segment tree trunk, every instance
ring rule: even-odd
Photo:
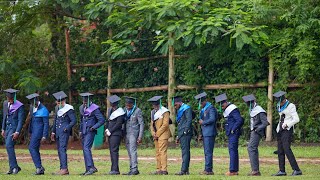
[[[169,64],[168,69],[169,67],[168,80],[168,108],[170,112],[170,117],[175,123],[175,110],[173,105],[172,107],[172,98],[174,97],[175,91],[175,76],[174,57],[174,48],[173,46],[169,46]],[[171,126],[170,124],[170,132],[172,133],[172,137],[174,137],[169,139],[170,143],[171,142],[174,140],[175,130],[175,124],[174,122]],[[170,33],[168,38],[172,38],[173,37],[172,33]]]
[[[272,121],[273,97],[273,90],[274,72],[273,61],[271,57],[269,55],[269,68],[268,85],[268,96],[267,113],[267,117],[268,121],[270,124],[271,125],[267,126],[266,133],[266,141],[272,141]]]
[[[65,33],[66,49],[66,61],[67,73],[67,77],[69,90],[68,94],[69,98],[69,104],[73,103],[72,102],[72,98],[71,85],[71,63],[69,58],[70,52],[70,40],[69,29],[67,28],[65,28]]]

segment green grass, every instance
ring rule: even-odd
[[[228,169],[228,161],[224,161],[214,162],[214,176],[203,176],[197,174],[203,170],[204,162],[200,161],[191,161],[190,170],[191,175],[179,177],[172,174],[179,171],[181,166],[181,162],[175,161],[169,161],[168,165],[169,176],[157,176],[147,175],[155,170],[155,162],[140,160],[139,163],[139,168],[141,175],[132,177],[122,176],[124,175],[116,176],[104,175],[109,172],[111,164],[109,160],[107,161],[99,159],[95,161],[95,166],[98,168],[99,172],[92,176],[85,178],[87,179],[149,179],[153,178],[160,179],[223,179],[293,179],[289,176],[285,177],[275,177],[269,176],[278,171],[278,167],[277,163],[261,163],[260,168],[262,175],[261,177],[249,177],[245,175],[250,171],[249,162],[240,162],[240,175],[236,177],[227,177],[223,175]],[[18,160],[19,165],[21,166],[22,170],[18,175],[10,176],[1,174],[0,179],[6,180],[9,179],[73,179],[84,178],[77,174],[84,172],[84,163],[82,159],[69,161],[69,170],[72,175],[62,177],[50,175],[59,169],[59,161],[47,159],[43,160],[43,164],[46,169],[46,175],[42,176],[33,176],[32,174],[35,170],[33,163],[29,160]],[[299,177],[295,177],[294,179],[320,179],[320,163],[315,163],[311,161],[307,162],[299,163],[304,175]],[[320,158],[320,147],[299,147],[292,147],[297,158]],[[260,147],[260,157],[277,160],[277,156],[272,154],[276,147]],[[228,157],[227,152],[228,154],[227,148],[215,148],[215,158],[224,157],[222,158]],[[139,149],[139,155],[146,157],[154,157],[154,150],[150,148],[151,149]],[[120,160],[120,170],[122,173],[128,171],[129,163],[127,160]],[[168,150],[169,158],[180,157],[180,150],[177,148]],[[203,150],[200,148],[192,148],[191,153],[193,157],[203,156]],[[93,150],[94,156],[109,156],[109,151],[105,149],[106,150]],[[8,169],[8,164],[7,160],[0,160],[0,172],[6,172]],[[27,149],[17,149],[17,156],[30,155]],[[67,154],[71,155],[82,156],[82,150],[69,150]],[[247,158],[246,147],[240,147],[240,158]],[[55,155],[58,153],[54,150],[42,150],[41,153],[48,155]],[[121,148],[120,155],[127,157],[126,149]],[[287,173],[291,173],[292,171],[289,164],[287,162]],[[5,149],[0,149],[1,156],[5,154]]]
[[[292,149],[296,157],[307,158],[320,158],[320,146],[293,146]],[[276,147],[266,146],[263,146],[259,147],[259,153],[261,157],[272,157],[277,158],[275,157],[277,156],[272,153],[276,150]],[[229,157],[227,147],[219,147],[214,149],[214,157]],[[147,148],[143,149],[141,147],[138,151],[142,156],[153,157],[156,151],[152,148]],[[170,148],[168,151],[168,156],[171,157],[180,157],[181,152],[179,147],[175,148]],[[203,149],[201,148],[192,148],[191,151],[191,155],[194,156],[203,156]],[[239,156],[242,158],[248,158],[247,148],[245,147],[239,147]],[[107,149],[102,149],[100,150],[93,150],[93,154],[96,155],[101,155],[103,156],[109,154],[109,150]],[[54,150],[42,150],[41,153],[43,154],[52,155],[56,155],[58,151]],[[82,151],[80,150],[74,150],[70,149],[69,151],[68,149],[68,154],[73,155],[82,155]],[[124,146],[122,146],[120,150],[120,156],[127,156],[127,152]],[[29,154],[29,151],[26,149],[17,149],[16,152],[20,154]]]

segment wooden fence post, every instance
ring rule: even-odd
[[[271,125],[267,126],[266,135],[266,141],[272,141],[272,122],[273,98],[273,90],[274,74],[274,70],[273,61],[271,57],[269,55],[269,68],[268,85],[268,95],[267,112],[267,117],[268,121],[270,124]]]
[[[69,91],[68,94],[69,98],[69,102],[67,103],[71,104],[72,103],[72,99],[71,84],[71,64],[69,56],[70,54],[70,40],[69,29],[67,28],[65,28],[65,32],[66,54],[66,60],[67,74],[67,78]]]
[[[174,56],[174,49],[173,45],[170,45],[169,48],[169,53],[168,64],[169,62],[168,69],[169,67],[168,74],[168,108],[170,112],[170,117],[175,123],[175,110],[173,105],[172,107],[172,99],[175,93],[175,75]],[[174,122],[171,126],[170,124],[170,131],[172,134],[172,138],[169,139],[169,142],[171,142],[174,140],[175,128],[175,124]],[[171,32],[169,35],[169,38],[173,38],[173,34]]]

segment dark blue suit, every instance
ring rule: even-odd
[[[98,107],[95,109],[90,113],[89,114],[85,113],[84,107],[82,104],[79,109],[81,114],[80,129],[82,136],[82,140],[83,152],[86,170],[87,171],[91,168],[95,168],[93,160],[92,155],[91,149],[93,144],[94,138],[97,133],[97,129],[105,123],[105,119],[103,115]],[[93,130],[89,130],[92,129],[93,127]]]
[[[40,150],[41,139],[44,138],[42,137],[47,138],[48,137],[49,119],[49,113],[47,109],[43,104],[39,104],[37,111],[38,112],[33,113],[33,106],[31,106],[30,111],[31,121],[29,125],[29,132],[31,135],[30,143],[29,146],[29,150],[34,163],[36,168],[41,168],[42,166],[40,154],[39,150]]]
[[[212,172],[213,166],[212,160],[213,158],[213,151],[215,142],[215,138],[217,134],[216,125],[217,115],[217,110],[211,105],[209,105],[208,108],[202,110],[200,114],[200,119],[204,120],[201,126],[203,139],[204,150],[205,158],[205,171],[208,172]]]
[[[177,126],[178,131],[178,135],[177,139],[179,140],[181,146],[182,156],[182,164],[181,171],[184,172],[189,172],[190,156],[190,144],[192,137],[193,132],[192,127],[192,112],[191,108],[187,108],[189,109],[184,110],[182,115],[179,121],[178,122],[178,128]]]
[[[226,134],[228,137],[228,147],[229,151],[230,161],[229,171],[232,172],[238,172],[239,170],[239,155],[238,150],[239,138],[241,134],[241,131],[243,123],[243,119],[240,114],[239,110],[236,108],[235,108],[226,116],[225,117],[226,121],[225,126]]]
[[[52,132],[55,133],[57,145],[58,152],[60,163],[60,169],[66,169],[68,168],[67,161],[67,147],[70,134],[71,136],[72,131],[72,127],[76,124],[76,120],[75,111],[72,108],[61,116],[58,116],[56,111],[56,113]]]
[[[9,161],[10,171],[14,168],[18,168],[15,151],[14,147],[15,143],[12,138],[13,133],[18,132],[19,134],[22,128],[22,127],[24,115],[24,107],[21,103],[21,106],[13,112],[10,112],[10,108],[8,107],[8,103],[6,100],[3,104],[3,117],[2,128],[5,132],[5,143]]]

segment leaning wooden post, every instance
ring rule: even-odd
[[[108,64],[108,70],[107,85],[107,97],[111,96],[111,90],[110,92],[111,87],[112,75],[112,70],[111,66],[112,62],[110,57],[108,60],[109,61]],[[110,39],[112,39],[112,31],[113,30],[109,29],[109,34],[108,32],[109,38]],[[107,101],[107,105],[106,114],[108,109],[108,108],[112,107],[111,106],[109,101]]]
[[[68,94],[69,98],[69,102],[67,103],[71,104],[72,103],[72,99],[71,84],[71,63],[69,58],[70,52],[70,40],[69,29],[67,28],[65,28],[65,32],[66,54],[66,60],[67,74],[67,78],[69,90]]]
[[[273,61],[271,57],[269,55],[269,68],[268,85],[268,95],[267,112],[267,117],[268,121],[270,124],[271,125],[267,126],[266,135],[266,141],[272,141],[272,122],[273,98],[273,90],[274,74],[274,70]]]
[[[172,98],[174,97],[175,91],[175,76],[174,57],[174,49],[173,45],[169,45],[169,57],[168,61],[169,64],[168,69],[169,67],[168,76],[168,108],[170,111],[170,117],[175,123],[175,110],[173,105],[172,107]],[[171,143],[174,139],[175,130],[175,126],[174,122],[171,126],[170,124],[170,130],[172,134],[172,138],[168,139]],[[169,33],[169,38],[173,38],[173,34],[171,33]]]

